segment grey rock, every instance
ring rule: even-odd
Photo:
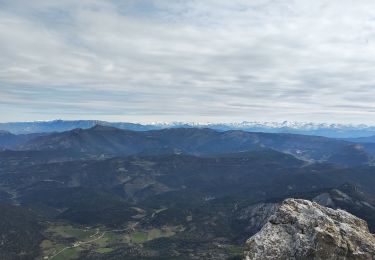
[[[370,233],[366,222],[342,210],[336,210],[324,207],[316,203],[305,200],[295,199],[286,199],[278,208],[259,232],[253,236],[246,242],[245,251],[245,260],[268,260],[272,259],[289,260],[311,259],[322,260],[375,260],[375,237]]]

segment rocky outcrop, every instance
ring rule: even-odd
[[[319,204],[305,200],[293,199],[287,199],[281,204],[260,231],[248,240],[246,243],[245,259],[262,260],[274,259],[287,260],[313,259],[322,260],[344,260],[354,259],[375,260],[375,237],[370,233],[366,222],[342,210],[335,210],[321,206]]]
[[[320,194],[312,199],[312,201],[316,202],[320,205],[335,209],[342,209],[360,218],[365,219],[369,227],[370,232],[375,234],[375,200],[371,194],[366,193],[358,187],[350,184],[345,184],[338,188],[332,189]]]

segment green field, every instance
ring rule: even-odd
[[[75,238],[79,240],[81,240],[89,238],[96,233],[96,229],[85,229],[74,227],[70,225],[57,225],[50,227],[47,231],[47,232],[51,232],[62,237],[67,238]]]
[[[115,249],[109,248],[99,248],[95,250],[97,252],[103,254],[109,253],[113,251]]]
[[[143,232],[136,232],[138,233],[134,233],[131,237],[131,242],[136,243],[142,243],[146,242],[148,238],[147,233]]]
[[[62,253],[53,258],[53,260],[64,260],[77,259],[79,256],[79,252],[82,251],[78,248],[71,248],[64,250]]]
[[[122,232],[106,231],[102,229],[97,229],[82,227],[78,227],[62,223],[52,223],[47,229],[45,234],[46,238],[40,245],[44,256],[48,256],[50,257],[54,255],[64,248],[69,247],[52,259],[62,260],[75,259],[79,258],[80,252],[84,250],[93,250],[98,253],[103,254],[110,253],[123,245],[142,244],[148,241],[163,237],[170,237],[183,230],[182,227],[178,226],[166,227],[135,231],[131,233]],[[81,242],[76,247],[72,247],[76,242]],[[86,241],[90,243],[85,243]]]
[[[131,235],[131,242],[136,243],[144,243],[144,242],[163,237],[170,237],[176,234],[177,231],[181,231],[179,227],[164,227],[160,229],[156,229],[156,228],[140,232],[137,232]]]

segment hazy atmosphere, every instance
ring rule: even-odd
[[[158,0],[116,1],[76,1],[0,0],[0,111],[0,121],[67,119],[96,119],[118,121],[226,121],[258,120],[263,121],[312,121],[316,122],[373,123],[375,112],[374,78],[375,66],[375,2],[368,0],[359,1],[340,0],[292,1],[243,0],[169,1]]]
[[[375,0],[21,0],[0,0],[0,260],[286,260],[375,260]]]

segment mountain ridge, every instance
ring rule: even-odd
[[[372,164],[374,155],[374,150],[372,146],[357,145],[349,142],[324,137],[283,133],[248,132],[240,130],[219,131],[207,128],[174,128],[145,131],[133,131],[120,129],[110,126],[96,125],[88,129],[78,129],[39,136],[17,146],[17,150],[54,151],[60,151],[64,150],[72,154],[92,156],[110,156],[144,154],[175,153],[183,153],[195,155],[207,155],[221,153],[235,153],[262,148],[268,148],[292,155],[306,161],[326,161],[339,164],[357,165]]]
[[[220,131],[235,130],[254,131],[274,133],[289,133],[313,135],[319,135],[334,138],[351,138],[366,137],[375,135],[375,125],[355,124],[314,123],[312,122],[291,122],[287,121],[281,122],[259,122],[255,121],[251,122],[247,121],[230,123],[190,122],[161,122],[141,123],[119,122],[111,122],[96,120],[54,120],[52,121],[18,122],[0,123],[0,129],[8,131],[17,134],[22,134],[42,132],[60,132],[74,129],[75,128],[89,128],[97,124],[112,126],[123,129],[139,131],[156,130],[166,128],[211,128]]]

